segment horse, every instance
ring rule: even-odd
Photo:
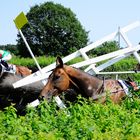
[[[0,69],[1,73],[6,72],[12,73],[23,76],[27,76],[31,74],[32,72],[32,70],[24,66],[16,65],[8,63],[5,61],[1,60],[0,63]]]
[[[39,98],[44,98],[48,100],[50,100],[52,96],[60,95],[64,92],[69,90],[72,89],[78,94],[81,94],[83,97],[88,98],[92,98],[92,99],[97,101],[97,100],[104,104],[105,100],[106,102],[107,96],[115,103],[119,103],[125,98],[126,94],[126,89],[123,88],[127,86],[121,84],[122,82],[112,79],[104,79],[98,78],[87,73],[79,69],[74,68],[74,67],[63,64],[61,57],[57,57],[56,62],[56,67],[53,69],[51,74],[49,75],[47,84],[44,87],[40,94]]]
[[[8,71],[4,70],[1,71],[0,78],[0,109],[4,109],[6,107],[12,105],[10,104],[15,104],[14,106],[18,111],[22,111],[22,109],[26,107],[27,104],[37,99],[40,93],[41,92],[44,85],[40,81],[35,83],[31,84],[21,87],[15,89],[12,84],[31,74],[32,70],[24,66],[9,64],[9,68],[10,66],[12,70]],[[14,65],[14,69],[15,71],[14,73],[12,68]]]

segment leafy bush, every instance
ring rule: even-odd
[[[109,67],[108,67],[102,71],[115,71],[113,72],[118,71],[134,71],[136,70],[136,66],[138,63],[134,57],[131,56],[118,62],[114,64]],[[125,79],[129,77],[133,80],[140,81],[139,78],[140,80],[140,75],[139,73],[135,73],[131,74],[130,73],[126,74],[119,74],[119,78],[121,79]],[[114,76],[112,74],[112,76],[110,75],[108,76],[112,77]],[[107,76],[109,75],[105,75]]]
[[[10,63],[17,65],[21,65],[29,67],[36,67],[36,64],[33,59],[29,58],[20,57],[16,56],[14,56],[10,61]],[[48,56],[50,57],[43,56],[39,56],[41,57],[36,57],[36,58],[38,62],[41,67],[44,67],[55,62],[55,57],[52,57]]]
[[[27,112],[25,116],[21,116],[17,115],[17,111],[13,106],[7,107],[4,111],[0,111],[0,139],[25,139],[23,140],[29,139],[33,140],[64,139],[68,140],[83,139],[87,140],[90,139],[100,139],[98,140],[107,139],[139,139],[140,137],[140,105],[139,107],[140,101],[140,92],[134,92],[132,98],[127,97],[122,103],[118,105],[114,104],[109,100],[104,104],[97,103],[90,100],[85,99],[79,96],[78,102],[74,103],[69,103],[67,108],[62,110],[58,109],[55,102],[48,103],[44,101],[36,108],[27,108]],[[119,62],[114,65],[113,66],[112,70],[118,69],[123,70],[124,68],[129,69],[137,63],[131,57],[127,59]],[[28,66],[35,66],[33,59],[27,58],[28,59],[15,57],[10,61],[13,63]],[[55,61],[55,57],[48,57],[46,60],[46,57],[37,57],[38,60],[42,67],[50,64]],[[78,58],[69,63],[70,64],[81,60],[81,58]]]
[[[68,108],[60,110],[56,109],[56,103],[54,102],[48,104],[45,100],[36,108],[28,108],[26,116],[17,116],[16,111],[12,106],[7,108],[4,112],[0,111],[0,139],[29,139],[33,140],[38,139],[38,140],[47,139],[69,139],[73,140],[78,139],[100,139],[98,140],[107,139],[135,139],[140,138],[140,108],[139,103],[140,105],[140,100],[136,98],[133,99],[127,98],[119,105],[114,104],[109,101],[105,104],[101,104],[79,97],[78,103],[72,104],[70,103]]]
[[[92,56],[98,56],[102,55],[115,51],[119,50],[119,47],[118,42],[114,41],[110,41],[106,42],[101,45],[93,50],[89,51],[89,54]]]

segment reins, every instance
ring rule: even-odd
[[[97,94],[101,93],[101,90],[103,94],[105,87],[104,89],[105,85],[105,78],[103,76],[103,81],[100,87],[96,90],[95,95],[97,92]]]
[[[78,89],[80,89],[77,84],[73,81],[67,73],[65,69],[63,69],[65,73],[66,73],[68,77],[70,82]]]

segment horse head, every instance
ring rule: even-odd
[[[59,57],[57,57],[56,62],[56,68],[54,69],[53,70],[48,79],[48,81],[46,85],[44,87],[40,95],[41,97],[45,97],[47,99],[51,99],[49,98],[53,95],[54,96],[60,93],[61,93],[69,88],[70,84],[70,79],[68,75],[65,70],[65,65],[63,63],[62,59]]]
[[[95,94],[96,94],[100,92],[103,84],[103,80],[97,78],[90,75],[89,74],[82,71],[78,69],[74,68],[70,66],[64,65],[62,59],[59,57],[57,57],[56,62],[56,68],[52,70],[52,72],[48,78],[48,82],[47,83],[44,87],[40,95],[40,96],[42,100],[42,97],[46,98],[47,100],[51,98],[53,96],[60,94],[65,91],[70,91],[68,90],[72,89],[81,94],[82,94],[83,97],[92,97],[94,93]]]

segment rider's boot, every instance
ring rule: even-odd
[[[1,64],[5,67],[6,71],[10,71],[10,68],[7,62],[3,60],[1,60]]]

